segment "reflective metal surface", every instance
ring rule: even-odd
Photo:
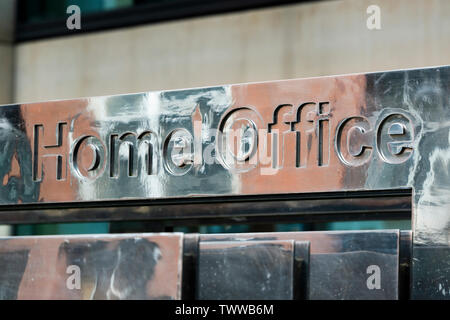
[[[136,234],[89,236],[12,237],[0,239],[0,299],[157,299],[180,299],[183,243],[181,234]]]
[[[84,204],[67,204],[62,208],[43,208],[44,204],[32,208],[21,206],[13,207],[6,211],[0,211],[0,221],[5,224],[24,223],[31,223],[89,221],[153,220],[157,223],[163,223],[167,225],[193,225],[213,223],[231,223],[276,222],[303,222],[361,220],[405,219],[411,219],[411,192],[407,190],[396,191],[358,192],[340,192],[320,194],[290,194],[276,195],[202,198],[159,200],[153,200],[149,203],[132,201],[132,203],[108,202]]]
[[[399,247],[400,251],[399,262],[399,297],[402,301],[410,298],[411,288],[411,278],[412,240],[412,234],[411,230],[401,230],[400,233],[400,238]]]
[[[282,240],[310,241],[309,286],[308,298],[316,300],[342,300],[398,299],[399,277],[399,230],[386,230],[384,231],[350,231],[340,232],[336,231],[322,232],[247,233],[231,234],[206,234],[200,236],[200,247],[204,246],[204,242],[213,241],[216,245],[222,241],[239,241],[243,242],[247,241],[258,242],[255,240],[273,241]],[[378,287],[375,280],[379,280]],[[379,279],[374,278],[379,275]]]
[[[450,298],[449,277],[450,213],[450,67],[431,68],[270,82],[243,84],[206,88],[15,105],[0,106],[0,202],[3,209],[8,210],[35,205],[74,206],[83,203],[114,201],[137,201],[150,202],[160,199],[214,198],[220,196],[233,196],[403,189],[412,190],[413,242],[412,297],[423,297],[423,291],[430,298]],[[441,253],[442,259],[429,259],[428,250]],[[218,205],[214,215],[221,216]]]
[[[302,280],[295,278],[296,269],[295,258],[295,250],[299,256],[309,257],[309,243],[296,243],[292,241],[278,241],[234,241],[200,242],[199,258],[197,297],[201,300],[286,300],[294,299],[295,293],[294,285],[305,286],[307,281],[297,284],[294,280]]]

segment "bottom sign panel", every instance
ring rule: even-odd
[[[215,243],[219,241],[252,241],[261,240],[270,241],[289,240],[310,242],[309,291],[307,295],[308,299],[398,299],[399,259],[399,230],[381,230],[379,231],[352,231],[338,232],[334,231],[314,232],[259,233],[237,234],[218,234],[201,235],[200,239],[201,243],[211,241]]]
[[[295,283],[296,276],[304,265],[297,263],[299,259],[307,260],[309,253],[309,242],[295,242],[291,240],[286,241],[234,241],[200,242],[199,249],[197,299],[228,300],[234,299],[247,300],[283,300],[292,299],[296,296]],[[307,282],[303,280],[301,285],[305,286]]]
[[[125,235],[65,236],[0,238],[0,299],[162,299],[181,299],[181,283],[183,240],[182,234],[129,234]]]
[[[414,249],[414,263],[423,267],[417,269],[412,295],[412,299],[420,299],[447,300],[450,296],[450,246],[416,246]]]

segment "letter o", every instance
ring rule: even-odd
[[[216,148],[217,158],[224,168],[233,172],[238,173],[250,171],[258,165],[258,129],[262,127],[263,120],[260,114],[251,107],[240,107],[230,111],[221,119],[216,138]]]
[[[70,158],[71,160],[71,169],[79,178],[92,180],[95,179],[103,173],[106,162],[106,149],[100,139],[91,135],[83,136],[77,139],[73,145]]]

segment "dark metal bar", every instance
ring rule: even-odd
[[[400,232],[399,263],[399,300],[405,300],[410,299],[411,285],[411,274],[412,242],[412,232],[409,230],[404,230]]]
[[[304,241],[296,241],[294,251],[294,275],[293,279],[294,283],[294,300],[305,300],[309,299],[310,283],[310,242]]]
[[[194,300],[195,296],[197,280],[197,265],[199,250],[199,234],[188,234],[184,236],[183,255],[183,263],[182,286],[182,300]]]
[[[18,207],[13,211],[0,211],[0,223],[10,224],[33,223],[95,221],[150,220],[159,221],[167,225],[183,225],[221,223],[240,223],[293,222],[332,221],[394,219],[411,219],[411,197],[405,194],[409,192],[398,192],[386,197],[382,192],[378,197],[371,193],[364,197],[364,193],[346,193],[346,195],[330,194],[329,199],[323,194],[316,199],[312,199],[299,195],[296,200],[294,196],[276,197],[272,200],[268,197],[246,197],[242,200],[229,198],[222,202],[205,199],[203,203],[198,201],[192,202],[186,202],[180,199],[176,205],[174,201],[169,204],[143,204],[139,206],[96,207],[76,208],[19,210],[23,207]]]

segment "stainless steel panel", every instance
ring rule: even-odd
[[[0,239],[0,299],[141,299],[181,299],[181,282],[183,239],[181,234],[125,234],[123,235],[62,236],[34,237],[14,237]]]
[[[140,201],[147,203],[160,199],[214,198],[220,196],[233,196],[403,189],[412,191],[413,231],[413,298],[419,290],[429,292],[431,297],[450,298],[450,288],[444,279],[450,278],[447,260],[432,261],[414,255],[428,248],[440,248],[446,253],[450,245],[450,85],[450,66],[283,81],[255,83],[173,91],[149,92],[138,94],[4,106],[0,107],[0,203],[5,210],[41,204],[57,206],[70,206],[107,201]],[[415,281],[423,274],[430,274],[428,280]],[[105,213],[104,220],[112,216]]]
[[[300,243],[296,244],[292,241],[220,241],[218,242],[200,242],[199,249],[199,256],[197,296],[200,300],[234,300],[238,299],[247,300],[259,300],[263,299],[274,300],[282,300],[293,299],[295,295],[294,283],[296,262],[295,257],[295,250],[299,259],[303,260],[308,257],[309,247],[308,243]]]
[[[450,67],[428,69],[234,85],[208,88],[158,92],[6,106],[0,107],[2,154],[0,175],[2,179],[0,204],[7,205],[47,203],[56,204],[110,200],[153,199],[343,191],[352,191],[417,188],[416,179],[422,173],[420,164],[426,160],[423,140],[432,141],[426,146],[448,145],[448,141],[436,141],[432,136],[447,128],[445,85]],[[417,91],[431,96],[427,99],[417,96]]]
[[[413,248],[413,263],[415,264],[416,268],[414,275],[414,286],[412,289],[412,297],[416,299],[431,299],[448,300],[450,295],[450,276],[448,271],[450,268],[450,248],[443,246],[417,246]]]
[[[383,231],[351,231],[339,232],[335,231],[307,232],[261,233],[229,234],[209,234],[201,235],[200,239],[201,243],[211,241],[218,243],[222,241],[279,241],[281,240],[310,241],[309,288],[308,299],[332,300],[343,299],[355,300],[362,299],[398,299],[399,249],[399,230],[385,230]]]

